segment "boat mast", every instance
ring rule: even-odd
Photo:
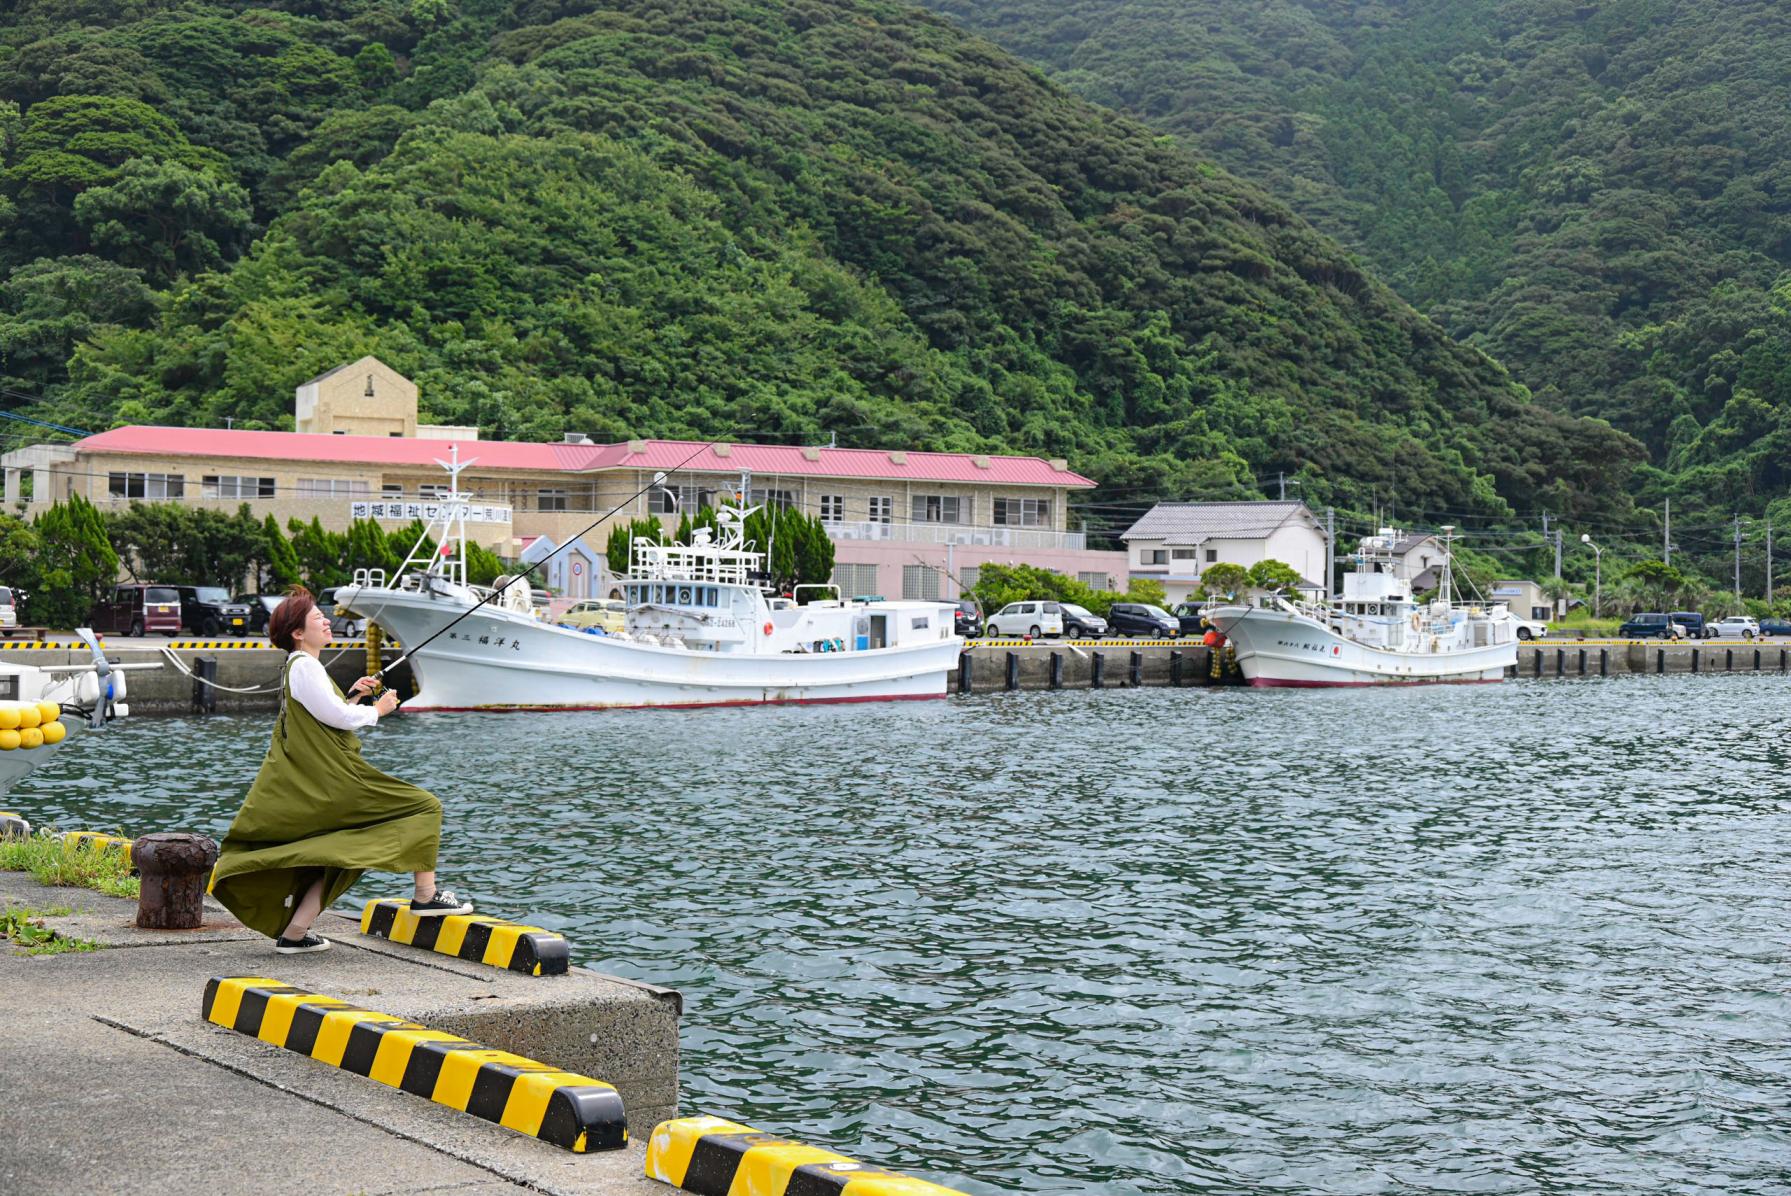
[[[1442,571],[1439,597],[1445,606],[1453,606],[1452,548],[1454,525],[1442,525],[1444,536],[1444,553],[1442,561]]]

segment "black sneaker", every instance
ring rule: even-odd
[[[409,912],[414,916],[421,917],[470,914],[474,908],[472,902],[459,899],[451,890],[439,889],[429,901],[419,902],[413,899],[408,906]]]
[[[313,933],[307,932],[302,938],[294,940],[282,937],[276,941],[275,951],[280,954],[292,954],[321,952],[329,949],[331,945],[329,941]]]

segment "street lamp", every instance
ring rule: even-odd
[[[1591,548],[1595,553],[1595,587],[1594,618],[1600,617],[1601,611],[1601,567],[1602,549],[1593,542],[1588,534],[1583,533],[1580,538],[1582,543]]]

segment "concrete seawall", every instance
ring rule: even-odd
[[[1019,690],[1205,686],[1238,683],[1235,673],[1214,676],[1212,650],[1193,641],[1000,641],[971,644],[947,682],[948,693],[964,695]],[[1520,644],[1512,677],[1541,679],[1645,674],[1791,672],[1791,642],[1716,641],[1668,643],[1655,641],[1549,640]],[[221,649],[169,648],[189,671],[205,659],[215,660],[217,689],[210,694],[219,713],[267,712],[275,709],[283,654],[269,647],[232,647]],[[194,712],[198,682],[166,663],[162,648],[149,641],[107,641],[107,657],[119,663],[161,663],[160,670],[131,672],[128,684],[132,712],[145,715],[173,715]],[[86,661],[86,651],[0,647],[0,660],[41,666]],[[365,673],[365,651],[358,646],[324,654],[331,676],[345,689]],[[402,664],[387,679],[402,697],[414,692],[414,680]]]

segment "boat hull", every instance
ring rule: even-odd
[[[35,748],[20,748],[0,753],[0,796],[7,794],[13,786],[38,769],[51,762],[58,754],[83,733],[85,725],[76,719],[68,719],[63,722],[66,738],[55,744],[44,744]]]
[[[1313,620],[1279,610],[1224,608],[1213,614],[1235,648],[1238,665],[1247,683],[1254,686],[1304,688],[1490,683],[1502,681],[1516,662],[1515,642],[1433,652],[1402,652],[1372,647],[1344,638]]]
[[[581,633],[498,608],[484,607],[449,628],[466,606],[414,592],[368,589],[338,596],[407,645],[421,645],[438,631],[448,630],[408,658],[419,692],[404,705],[407,711],[533,711],[669,707],[682,708],[943,698],[950,669],[955,669],[962,641],[952,638],[870,651],[827,653],[723,653],[640,643]]]

